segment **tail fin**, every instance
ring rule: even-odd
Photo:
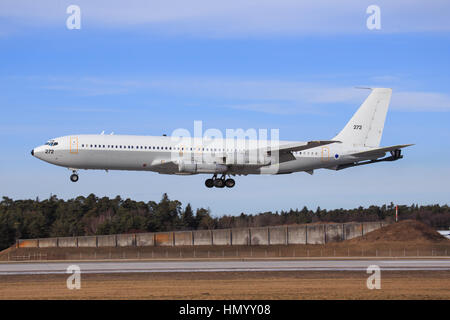
[[[337,140],[355,146],[379,147],[389,104],[392,93],[392,89],[388,88],[374,88],[370,94],[343,129],[333,140]]]

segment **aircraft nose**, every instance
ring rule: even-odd
[[[34,148],[31,152],[31,155],[34,156]]]

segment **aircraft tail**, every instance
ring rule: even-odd
[[[333,140],[337,140],[355,146],[379,147],[389,104],[392,93],[392,89],[388,88],[374,88],[370,94],[343,129]]]

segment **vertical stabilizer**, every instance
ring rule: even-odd
[[[356,147],[366,146],[364,147],[379,147],[389,104],[392,93],[392,89],[388,88],[374,88],[370,94],[343,129],[333,140],[337,140]]]

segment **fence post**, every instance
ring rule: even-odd
[[[308,225],[305,225],[305,244],[308,244]]]
[[[289,245],[289,229],[287,225],[286,227],[286,231],[285,229],[286,235],[286,239],[285,241],[286,245]]]

